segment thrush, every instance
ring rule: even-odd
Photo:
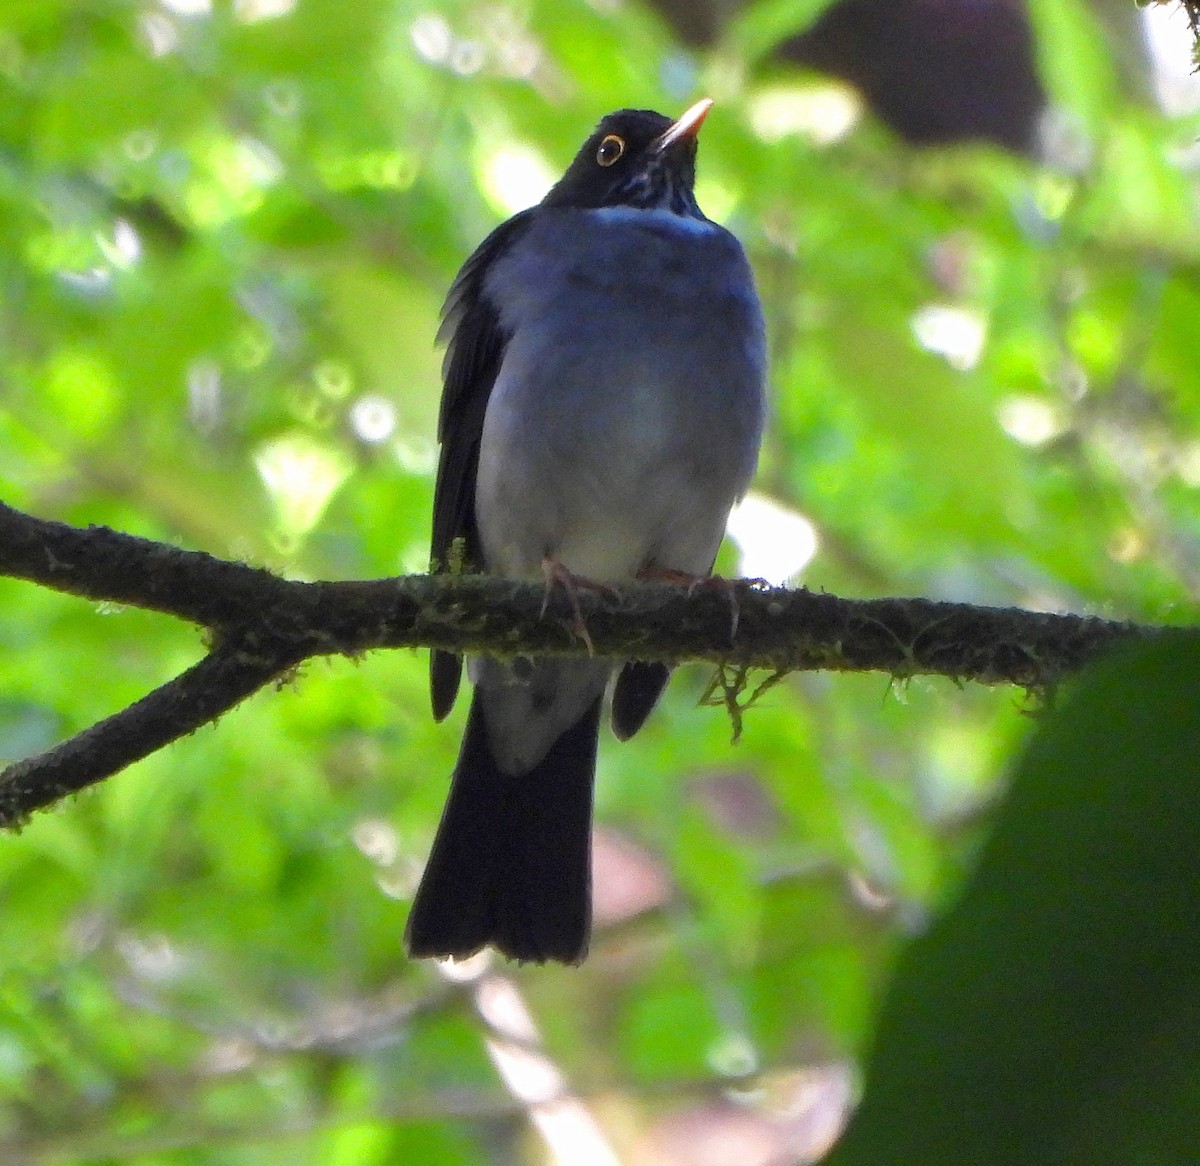
[[[701,578],[711,572],[731,508],[747,489],[756,465],[765,413],[766,349],[762,313],[750,267],[738,239],[702,214],[694,192],[697,135],[713,103],[703,99],[675,121],[651,111],[626,109],[605,116],[542,202],[502,223],[468,258],[450,288],[438,337],[446,342],[432,539],[434,570],[467,567],[510,579],[585,579],[607,585],[655,574]],[[668,682],[666,665],[586,657],[502,660],[482,655],[467,664],[474,689],[464,737],[435,841],[407,923],[406,944],[412,957],[467,957],[488,944],[517,961],[578,963],[586,954],[591,926],[591,825],[597,745],[604,694],[615,671],[611,719],[616,737],[627,739],[640,728]],[[431,657],[432,706],[439,721],[451,710],[461,681],[462,658],[436,650]]]

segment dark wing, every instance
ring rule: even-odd
[[[440,453],[434,497],[430,570],[438,573],[454,569],[478,570],[482,565],[474,502],[480,441],[487,404],[507,343],[496,309],[484,296],[483,282],[488,266],[526,230],[531,222],[532,208],[509,219],[489,235],[464,264],[448,293],[438,338],[447,342],[443,371],[443,389],[438,426]],[[432,706],[435,719],[442,720],[453,706],[461,676],[461,656],[436,650],[431,653],[430,669]]]
[[[657,702],[670,678],[671,667],[663,663],[631,661],[623,665],[613,690],[611,717],[613,730],[618,739],[626,740],[635,734],[642,726]]]

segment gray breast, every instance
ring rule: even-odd
[[[544,554],[554,554],[572,571],[597,578],[625,578],[649,562],[701,574],[710,568],[732,502],[744,492],[752,475],[763,425],[765,349],[762,318],[750,270],[737,239],[716,225],[663,212],[622,209],[544,211],[527,234],[491,270],[484,287],[511,338],[488,407],[481,448],[476,507],[488,567],[505,574],[534,575]]]

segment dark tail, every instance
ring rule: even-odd
[[[449,794],[430,857],[410,913],[405,938],[410,957],[467,957],[488,944],[519,961],[579,963],[586,954],[590,928],[591,904],[590,852],[593,785],[601,701],[598,697],[581,719],[557,740],[545,758],[529,773],[515,777],[499,772],[489,743],[481,702],[475,694]]]

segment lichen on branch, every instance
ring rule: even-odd
[[[18,825],[32,812],[95,783],[211,721],[312,657],[416,647],[501,655],[582,655],[589,650],[573,630],[573,610],[559,590],[547,597],[540,583],[448,574],[337,582],[292,582],[265,570],[98,527],[80,528],[40,519],[0,504],[0,574],[96,601],[114,602],[172,615],[207,630],[209,650],[197,664],[133,704],[40,755],[15,762],[0,774],[0,826]],[[1156,633],[1154,628],[1092,617],[901,598],[858,600],[738,579],[728,588],[689,588],[633,582],[608,593],[581,591],[578,598],[595,653],[616,660],[707,662],[738,675],[762,668],[771,680],[799,670],[876,671],[901,679],[923,674],[1045,692],[1118,642]]]

